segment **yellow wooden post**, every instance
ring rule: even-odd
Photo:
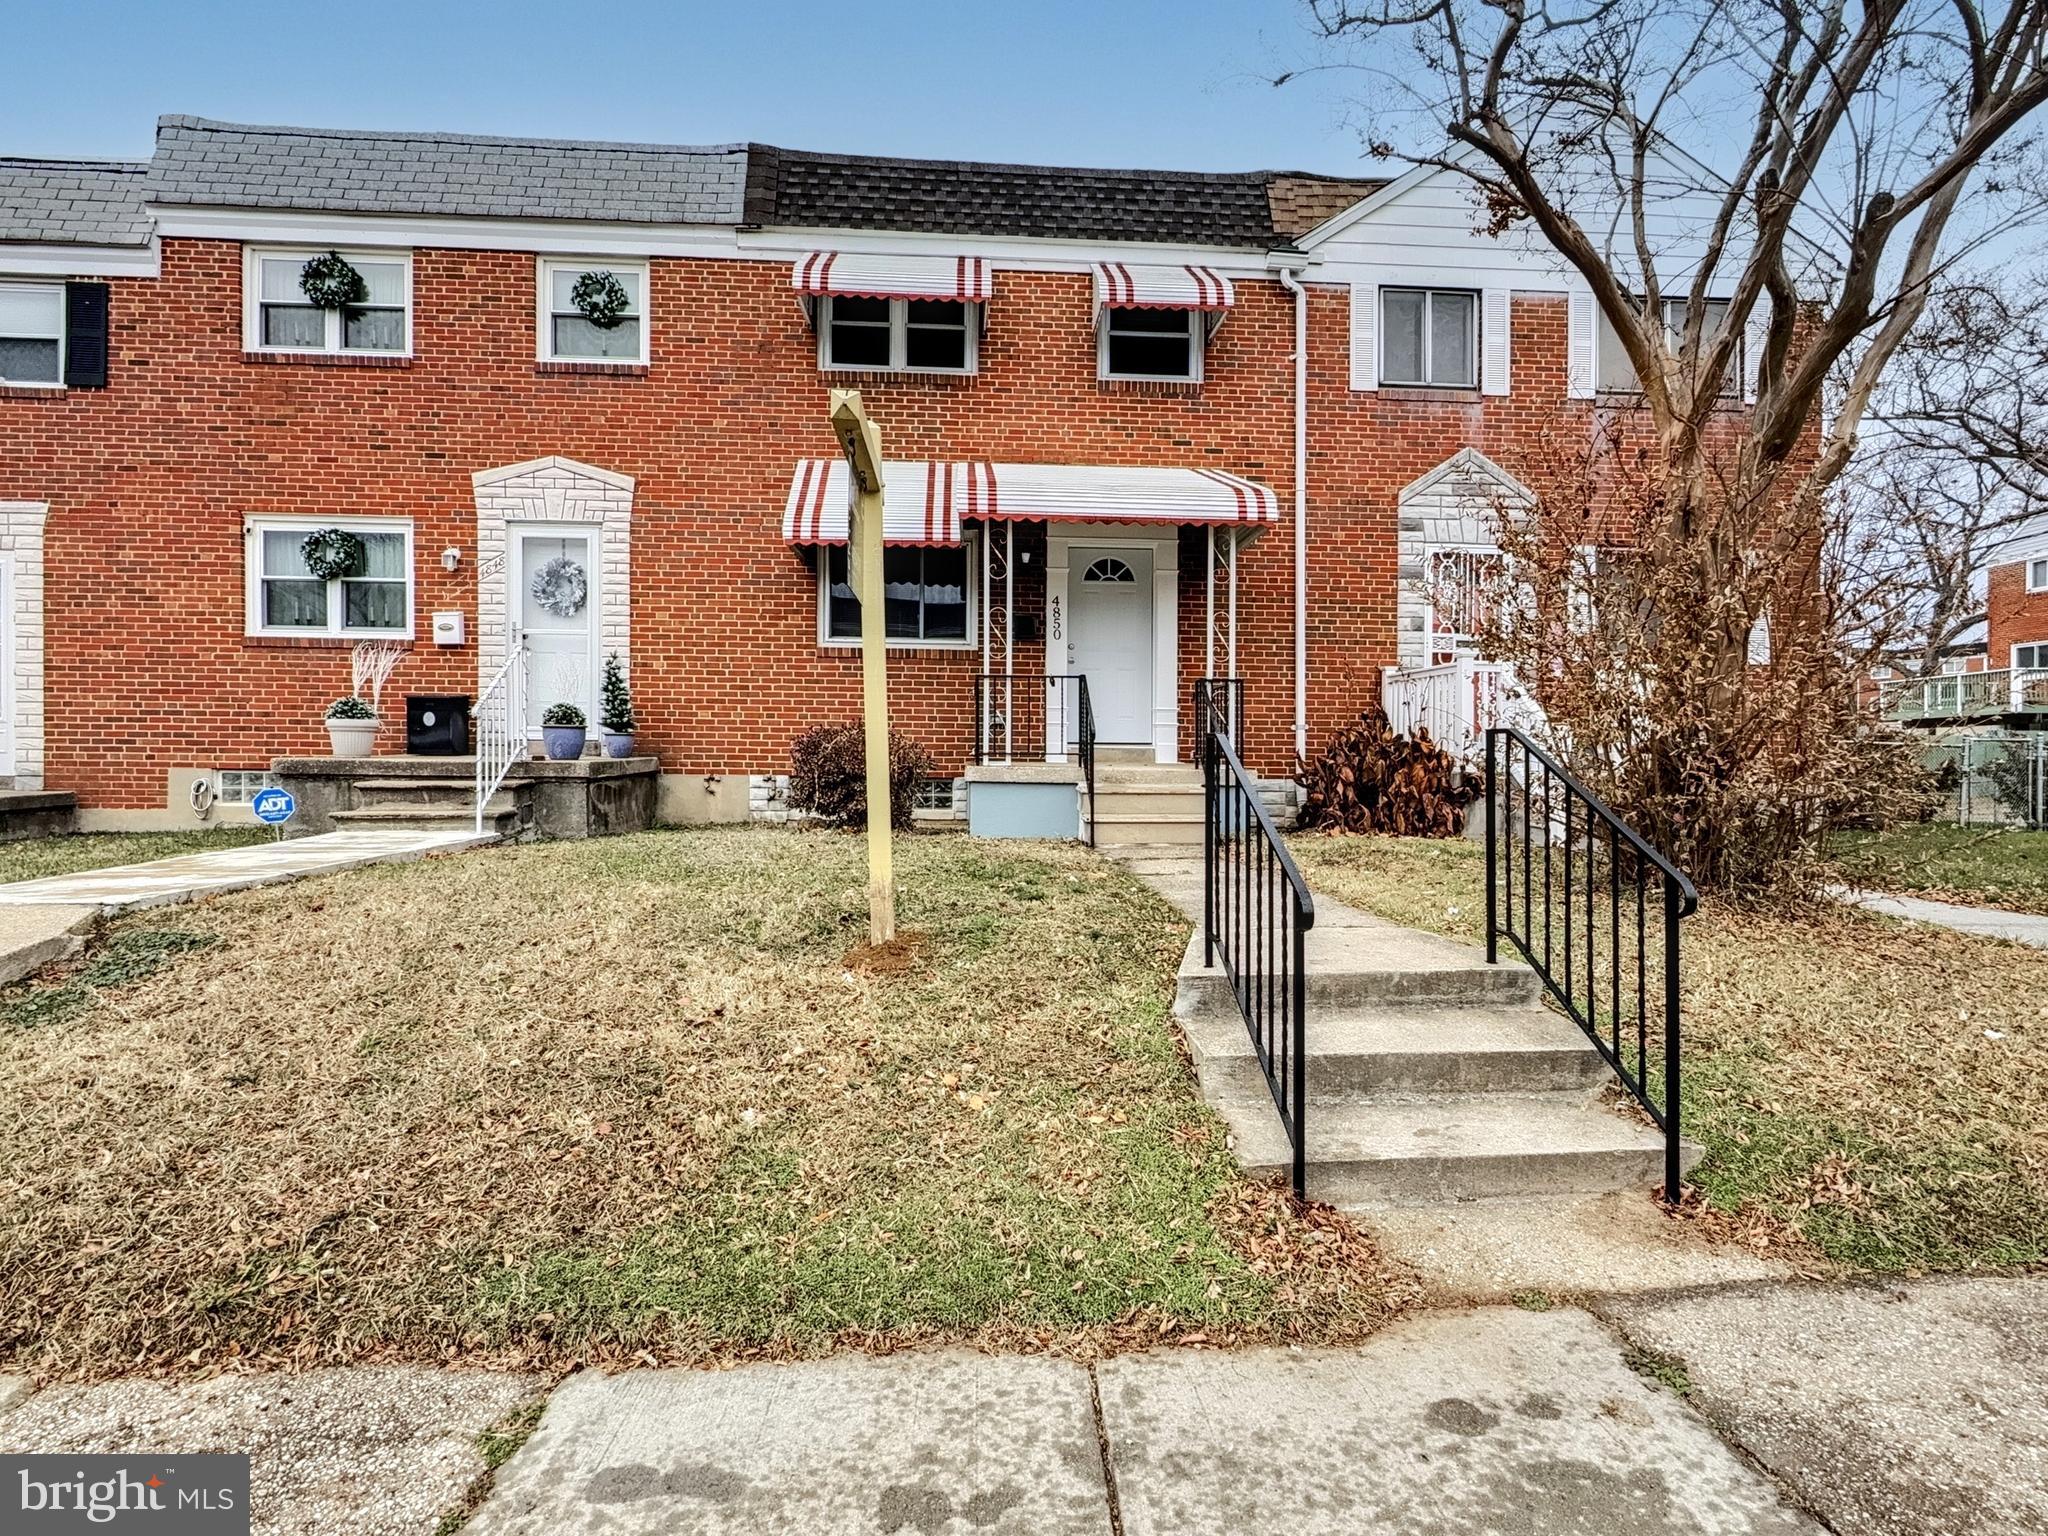
[[[848,560],[849,580],[860,600],[869,873],[870,943],[885,944],[895,936],[895,889],[892,845],[888,697],[887,693],[883,522],[884,488],[879,428],[865,413],[858,390],[832,390],[830,419],[849,465],[852,492]]]

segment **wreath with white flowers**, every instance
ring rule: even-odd
[[[549,560],[534,576],[530,589],[533,597],[545,611],[562,618],[572,617],[584,610],[588,593],[586,572],[582,564],[572,558],[564,556]]]
[[[570,297],[572,304],[581,316],[600,329],[611,329],[618,325],[631,307],[631,298],[621,280],[609,270],[585,271],[573,285]]]
[[[300,288],[309,302],[322,310],[332,310],[362,303],[368,296],[367,283],[358,270],[337,252],[331,251],[307,261],[300,272]]]
[[[329,527],[310,534],[303,540],[300,549],[302,558],[312,576],[323,581],[337,579],[362,568],[366,559],[365,545],[357,535],[341,528]]]

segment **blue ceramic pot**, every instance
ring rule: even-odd
[[[633,755],[636,739],[635,734],[604,731],[601,736],[604,753],[608,758],[619,759],[627,758]]]
[[[542,726],[542,733],[545,755],[551,761],[566,761],[579,759],[583,754],[587,733],[585,727],[568,727]]]

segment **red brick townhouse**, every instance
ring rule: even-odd
[[[1995,668],[2009,668],[2017,672],[2048,672],[2048,552],[2036,550],[1992,566],[1987,575],[1986,639],[1989,664]]]
[[[1099,737],[1171,764],[1190,755],[1190,684],[1206,674],[1245,679],[1247,759],[1269,775],[1382,690],[1382,668],[1446,661],[1464,644],[1456,614],[1431,605],[1445,571],[1486,554],[1488,516],[1539,449],[1628,407],[1626,368],[1601,341],[1590,296],[1524,236],[1481,236],[1463,183],[1431,172],[1382,183],[1282,173],[1182,174],[890,160],[749,146],[671,147],[253,127],[165,117],[148,163],[0,163],[0,775],[77,792],[87,826],[188,823],[195,777],[237,799],[277,756],[323,752],[322,707],[349,687],[351,646],[365,637],[408,642],[391,693],[482,693],[515,644],[527,655],[529,709],[568,699],[594,713],[601,659],[616,653],[629,671],[668,819],[743,818],[758,806],[801,729],[858,711],[857,606],[844,578],[845,485],[825,416],[829,389],[856,384],[882,428],[890,468],[887,614],[897,715],[951,776],[988,751],[1041,750],[1071,726],[976,698],[982,676],[1086,675]],[[363,554],[344,575],[314,575],[301,546],[327,527],[356,534]],[[331,252],[361,281],[338,308],[313,303],[305,274]]]

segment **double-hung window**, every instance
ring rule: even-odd
[[[1641,389],[1639,379],[1606,312],[1597,306],[1597,389],[1604,392],[1632,392]],[[1673,297],[1663,300],[1666,342],[1674,353],[1682,342],[1690,299],[1685,297]],[[1702,332],[1702,357],[1727,321],[1730,304],[1721,298],[1704,300],[1705,316]],[[1721,395],[1735,394],[1740,390],[1744,366],[1741,345],[1738,341],[1737,354],[1722,381]]]
[[[644,263],[542,261],[541,266],[541,312],[539,318],[539,357],[542,362],[607,362],[645,365],[649,354],[646,300],[649,273]],[[587,316],[574,300],[579,282],[607,273],[626,297],[627,305],[612,324],[602,325]]]
[[[1472,389],[1478,387],[1478,295],[1470,291],[1385,287],[1381,289],[1381,355],[1379,379],[1382,384]]]
[[[971,642],[974,622],[970,544],[950,546],[890,546],[884,550],[885,634],[889,642],[907,645],[964,646]],[[859,643],[862,606],[848,582],[848,548],[843,545],[824,546],[821,557],[821,639],[828,644]]]
[[[2048,591],[2048,557],[2032,558],[2027,564],[2025,587],[2028,592]]]
[[[2012,650],[2012,668],[2020,670],[2048,669],[2048,641],[2015,645]]]
[[[1109,379],[1198,381],[1201,377],[1203,343],[1206,332],[1204,311],[1183,308],[1103,307],[1099,333],[1099,377]]]
[[[876,297],[846,294],[821,295],[818,325],[821,368],[836,370],[971,373],[977,368],[978,305],[961,300]]]
[[[0,385],[60,386],[64,380],[65,290],[62,284],[22,284],[0,283]]]
[[[384,517],[350,520],[307,518],[251,519],[247,525],[247,633],[266,636],[409,637],[413,630],[412,526],[409,520]],[[354,535],[362,551],[349,570],[325,580],[310,570],[303,547],[310,534],[335,527]]]
[[[319,308],[306,297],[301,279],[308,262],[327,253],[315,250],[276,251],[262,250],[248,254],[246,340],[249,350],[354,354],[406,354],[410,352],[411,256],[398,253],[340,252],[362,278],[365,292],[359,302],[334,309]]]

